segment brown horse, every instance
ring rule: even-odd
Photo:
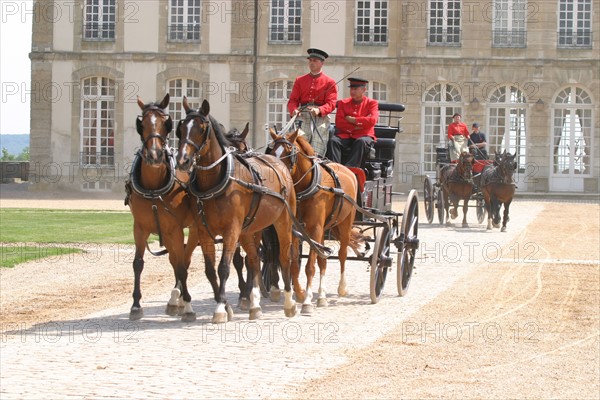
[[[473,191],[473,170],[474,156],[467,152],[462,152],[459,157],[457,163],[447,164],[441,167],[439,172],[440,180],[444,198],[446,223],[450,223],[449,217],[455,219],[458,215],[457,209],[461,198],[463,201],[463,216],[462,227],[468,227],[467,219],[468,203]],[[450,203],[452,203],[452,210],[449,211]]]
[[[514,196],[516,186],[513,180],[513,174],[517,167],[515,160],[515,156],[505,151],[501,154],[496,154],[494,166],[489,166],[484,169],[481,175],[481,189],[483,194],[488,215],[488,222],[487,229],[491,231],[492,227],[499,227],[500,219],[500,208],[503,204],[504,208],[501,231],[505,233],[507,223],[509,220],[509,208]]]
[[[177,166],[180,170],[191,171],[189,190],[197,199],[201,222],[197,224],[205,227],[210,239],[200,242],[205,258],[205,272],[212,286],[217,305],[213,318],[213,323],[224,323],[232,318],[232,310],[226,299],[225,292],[231,262],[238,240],[247,254],[246,261],[250,276],[251,289],[249,319],[255,319],[261,317],[259,285],[260,275],[260,264],[257,250],[261,231],[269,225],[274,225],[280,244],[279,261],[281,265],[284,284],[284,309],[286,317],[296,314],[296,305],[292,297],[290,273],[290,260],[295,258],[292,247],[292,218],[296,211],[295,191],[291,177],[284,163],[275,157],[266,155],[247,158],[237,157],[225,138],[219,123],[209,113],[210,107],[206,99],[198,110],[191,109],[185,97],[182,103],[187,117],[178,124],[177,134],[180,139]],[[217,277],[214,242],[216,235],[223,237],[223,246]],[[191,251],[186,250],[186,257],[191,258]]]
[[[160,243],[165,247],[169,255],[169,260],[174,270],[176,282],[167,306],[166,314],[175,315],[183,308],[182,320],[191,321],[195,319],[195,314],[191,306],[191,297],[187,288],[187,275],[188,265],[184,249],[184,228],[194,225],[194,213],[190,212],[191,205],[186,192],[181,185],[181,179],[187,180],[186,174],[176,174],[174,157],[167,143],[167,137],[172,128],[172,120],[165,110],[168,106],[170,98],[168,93],[160,103],[145,104],[138,96],[137,102],[143,114],[136,119],[136,127],[141,139],[142,145],[136,155],[126,187],[127,195],[124,204],[129,205],[134,221],[135,254],[133,263],[134,279],[133,303],[130,313],[130,320],[137,320],[143,316],[143,310],[140,304],[141,294],[140,281],[144,263],[143,259],[150,233],[158,234]],[[190,241],[197,241],[196,234],[197,230],[193,228],[194,234],[190,234]]]
[[[332,234],[340,241],[338,253],[341,271],[338,294],[344,297],[347,293],[345,274],[345,263],[347,256],[347,248],[352,239],[353,226],[356,210],[353,203],[343,197],[348,196],[355,201],[357,193],[357,179],[354,173],[343,165],[335,163],[324,163],[318,160],[310,144],[297,131],[286,137],[276,134],[272,128],[270,134],[273,141],[272,153],[285,162],[290,171],[296,187],[298,203],[298,218],[305,224],[307,232],[314,241],[323,244],[326,229],[331,229]],[[297,259],[292,260],[292,277],[297,298],[303,301],[301,313],[308,314],[313,312],[312,297],[312,283],[315,273],[315,258],[317,258],[320,272],[317,306],[327,306],[326,292],[324,280],[327,266],[326,258],[318,256],[311,248],[305,270],[307,278],[306,291],[302,290],[298,282],[299,268]],[[295,248],[298,240],[295,237]]]

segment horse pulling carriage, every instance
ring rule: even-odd
[[[298,146],[297,150],[305,160],[305,164],[298,173],[300,177],[318,166],[325,170],[324,174],[335,175],[335,171],[346,169],[352,171],[357,180],[357,188],[344,191],[339,184],[337,194],[330,196],[330,204],[341,199],[353,207],[352,231],[366,243],[366,251],[354,251],[355,256],[347,256],[343,242],[337,256],[328,257],[340,260],[342,276],[337,294],[344,295],[345,291],[343,278],[345,260],[360,261],[368,263],[370,274],[370,297],[372,303],[378,303],[388,274],[396,265],[396,278],[398,294],[403,297],[407,292],[414,266],[415,255],[419,245],[418,234],[418,198],[415,190],[411,190],[406,200],[403,212],[392,211],[393,196],[399,194],[392,191],[392,183],[397,135],[401,132],[400,121],[404,106],[400,104],[379,103],[380,118],[374,129],[377,139],[360,168],[350,168],[320,160],[301,150],[303,146]],[[339,239],[335,224],[325,224],[325,228],[333,228],[319,233],[323,239]],[[309,252],[308,256],[301,254],[301,258],[308,258],[306,275],[315,273],[310,267],[314,262]],[[324,275],[324,259],[319,259],[321,274],[321,279]],[[356,194],[356,201],[350,198],[353,190]],[[273,137],[276,145],[281,139]],[[286,154],[291,155],[292,150],[288,149]],[[336,128],[332,124],[331,133]],[[309,203],[308,210],[313,208]],[[312,190],[305,186],[304,190]],[[308,276],[309,281],[313,278]],[[319,293],[321,297],[321,287]]]
[[[424,180],[423,199],[427,221],[431,224],[436,213],[440,224],[449,223],[450,216],[455,219],[459,200],[463,199],[463,226],[467,226],[466,218],[469,200],[475,200],[477,222],[482,223],[485,218],[486,208],[483,194],[479,189],[478,183],[483,169],[493,161],[489,160],[476,160],[470,153],[462,153],[456,163],[450,163],[449,147],[436,147],[436,177],[432,179],[427,175]],[[454,206],[453,211],[449,209],[452,204]]]
[[[436,208],[439,223],[449,222],[449,217],[456,218],[459,199],[463,199],[463,226],[467,226],[466,219],[469,199],[475,200],[475,205],[478,223],[482,223],[487,213],[488,219],[487,229],[490,230],[494,227],[499,227],[500,219],[499,213],[501,205],[504,205],[503,223],[501,231],[505,231],[508,220],[509,207],[515,192],[515,185],[513,179],[513,175],[516,168],[515,156],[505,151],[496,154],[494,160],[484,159],[477,159],[469,153],[462,153],[456,163],[450,163],[449,151],[448,147],[436,147],[436,177],[433,181],[429,176],[425,177],[423,198],[427,221],[432,224]],[[455,208],[449,212],[450,202]]]
[[[142,142],[140,169],[132,170],[131,181],[143,183],[128,185],[128,201],[134,215],[136,243],[134,304],[129,318],[136,319],[142,317],[140,281],[144,251],[149,233],[158,233],[160,237],[174,236],[167,247],[174,270],[176,281],[169,306],[179,305],[185,321],[195,320],[186,283],[192,253],[197,245],[201,245],[205,264],[205,272],[212,286],[217,305],[212,322],[221,323],[231,320],[233,312],[225,297],[225,285],[229,275],[229,267],[239,242],[245,251],[248,280],[246,288],[239,287],[249,298],[247,304],[250,320],[261,316],[259,300],[261,279],[259,248],[263,230],[273,225],[277,236],[276,257],[284,283],[284,312],[289,317],[296,314],[296,304],[292,296],[292,282],[297,299],[303,302],[303,311],[312,308],[311,268],[307,265],[308,284],[305,291],[299,285],[299,237],[310,245],[312,261],[318,256],[322,279],[329,254],[322,245],[325,229],[329,230],[341,244],[338,254],[343,274],[346,246],[357,239],[356,232],[363,238],[368,230],[374,233],[368,238],[374,244],[368,257],[363,253],[358,259],[369,261],[371,270],[371,301],[378,302],[394,253],[398,254],[398,293],[405,295],[411,277],[418,243],[418,200],[414,190],[409,194],[403,214],[391,211],[391,182],[395,137],[382,137],[380,145],[375,147],[376,158],[357,171],[359,179],[345,167],[338,164],[327,166],[313,163],[315,157],[305,157],[307,148],[298,149],[295,142],[302,143],[302,138],[272,134],[283,145],[281,150],[274,149],[273,155],[240,152],[226,137],[220,124],[209,113],[209,104],[205,101],[198,110],[192,109],[184,98],[185,118],[177,124],[176,133],[180,140],[177,154],[173,156],[165,142],[172,123],[164,111],[168,101],[168,94],[160,104],[138,102],[143,112],[137,123]],[[293,163],[311,163],[298,179]],[[377,128],[378,136],[383,132],[395,135],[399,130],[388,125]],[[189,226],[190,230],[187,244],[183,245],[183,234],[172,235],[172,230],[178,232]],[[217,265],[215,254],[217,238],[221,238],[222,256]],[[318,305],[326,304],[324,286],[321,281]],[[340,282],[338,294],[345,295],[345,283]],[[173,186],[177,192],[177,205],[172,200]],[[397,111],[404,106],[394,105],[389,111]],[[354,220],[357,209],[364,217]],[[316,173],[325,167],[326,173]]]

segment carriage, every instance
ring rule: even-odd
[[[393,191],[393,173],[397,135],[403,131],[400,125],[401,114],[405,109],[404,105],[391,103],[379,103],[380,116],[374,130],[377,138],[360,168],[349,168],[357,176],[358,182],[357,204],[355,206],[357,211],[353,226],[359,229],[366,241],[367,250],[345,258],[349,260],[367,262],[370,275],[370,298],[372,303],[377,303],[383,291],[388,273],[396,267],[396,279],[398,295],[403,296],[407,293],[414,267],[415,255],[419,245],[418,234],[418,197],[414,188],[407,196],[403,212],[397,212],[392,209],[394,197],[402,194]],[[265,286],[269,288],[271,274],[264,272]],[[324,234],[326,239],[336,240],[329,231]],[[328,259],[338,259],[338,255],[332,255]],[[330,132],[332,135],[336,128],[332,125]],[[300,258],[307,258],[308,254],[300,254]]]
[[[443,225],[446,217],[445,213],[446,209],[445,199],[443,195],[440,172],[443,167],[451,164],[448,146],[438,146],[436,149],[436,177],[431,179],[427,174],[424,181],[423,194],[423,199],[425,212],[427,221],[431,224],[434,219],[434,214],[437,214],[438,222]],[[478,223],[482,223],[485,219],[486,211],[483,193],[480,191],[478,183],[480,175],[484,168],[493,162],[490,160],[483,160],[475,159],[472,167],[474,187],[473,192],[469,200],[475,200],[476,215]]]

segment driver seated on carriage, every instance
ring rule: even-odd
[[[462,152],[468,152],[468,145],[470,134],[467,125],[461,121],[462,117],[460,113],[455,113],[453,116],[453,122],[448,127],[447,136],[449,140],[449,145],[448,143],[450,158],[450,162],[456,163]]]
[[[367,89],[368,81],[360,78],[349,78],[350,97],[337,102],[337,108],[335,124],[335,132],[328,142],[326,157],[331,161],[351,167],[360,168],[377,139],[374,128],[379,118],[379,106],[377,101],[364,95]],[[343,159],[343,153],[349,153],[347,159]]]

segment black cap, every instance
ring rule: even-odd
[[[460,113],[455,113],[452,117],[453,118],[457,116],[463,117],[462,116]]]
[[[472,124],[472,127],[475,128],[479,128],[480,126],[480,124],[476,122]]]
[[[327,57],[328,59],[328,54],[325,52],[319,49],[313,48],[311,48],[307,50],[308,56],[307,58],[311,58],[312,57],[320,59],[322,61],[324,61]]]
[[[357,87],[366,87],[369,81],[361,78],[348,78],[349,83],[350,82],[349,86],[350,88]]]

